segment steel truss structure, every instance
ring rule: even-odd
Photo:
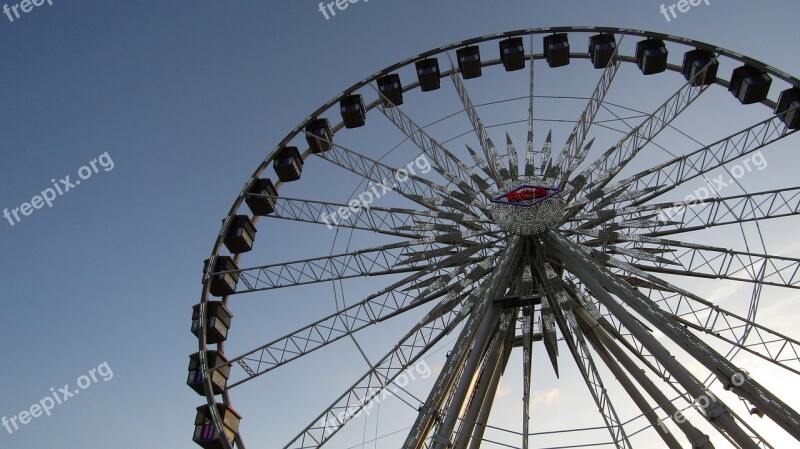
[[[718,76],[702,81],[714,63],[735,62],[786,84],[785,96],[798,95],[800,80],[741,54],[689,39],[638,30],[601,27],[562,27],[519,30],[471,39],[419,54],[375,73],[324,104],[282,140],[249,179],[227,215],[203,274],[203,291],[195,318],[201,387],[209,408],[196,425],[216,431],[211,438],[195,433],[195,442],[206,448],[245,449],[244,435],[227,417],[232,392],[256,383],[256,379],[343,339],[353,338],[364,329],[419,310],[423,317],[324,410],[308,416],[309,424],[281,447],[294,449],[321,448],[390,388],[403,373],[454,334],[446,360],[406,432],[402,449],[474,449],[500,446],[485,437],[499,384],[515,349],[521,350],[522,378],[519,440],[513,447],[537,448],[531,409],[532,369],[546,364],[534,359],[534,346],[541,342],[557,375],[573,362],[608,433],[607,447],[630,449],[636,431],[606,386],[616,380],[649,428],[669,448],[713,448],[715,437],[738,449],[774,448],[753,424],[753,418],[741,416],[731,404],[742,400],[755,416],[763,416],[800,442],[800,413],[734,361],[737,353],[750,355],[789,376],[800,376],[800,341],[761,322],[758,312],[763,286],[790,293],[800,288],[800,258],[750,248],[734,249],[691,241],[691,233],[794,217],[800,209],[800,186],[680,201],[666,194],[792,136],[798,127],[792,118],[800,99],[782,111],[780,102],[765,96],[757,101],[770,109],[769,116],[700,148],[683,150],[669,160],[649,165],[644,152],[710,89],[736,89],[735,80]],[[211,342],[212,302],[232,308],[250,294],[365,278],[386,282],[382,288],[326,316],[314,317],[307,325],[238,354],[226,354],[224,340]],[[534,69],[553,55],[534,52],[534,36],[578,37],[589,35],[612,37],[616,44],[583,111],[561,149],[554,149],[550,133],[539,150],[534,146],[536,87]],[[701,71],[686,73],[686,66],[665,62],[664,70],[683,73],[686,81],[604,152],[592,153],[598,118],[625,62],[643,66],[642,54],[623,54],[621,41],[636,38],[710,55]],[[273,220],[380,236],[392,242],[283,262],[240,267],[242,253],[225,254],[225,243],[248,198],[271,202],[271,211],[253,215],[253,224]],[[491,136],[492,124],[472,97],[462,50],[499,42],[501,49],[529,47],[520,57],[528,71],[525,155],[521,155],[507,132],[504,149],[498,149]],[[413,207],[365,206],[343,218],[340,211],[353,207],[348,201],[330,202],[279,195],[284,182],[276,182],[273,194],[253,193],[252,188],[287,147],[307,140],[329,148],[302,152],[303,163],[345,170]],[[413,119],[398,97],[424,87],[422,78],[399,86],[392,96],[386,88],[386,77],[434,58],[441,66],[436,79],[451,85],[478,145],[459,154]],[[329,137],[308,130],[314,119],[330,116],[345,99],[372,97],[362,108],[365,116],[393,127],[431,163],[431,176],[404,172],[369,152],[338,144],[336,134],[347,131],[344,121],[333,126]],[[681,285],[687,279],[750,286],[754,292],[746,312],[735,312]],[[541,204],[496,206],[491,199],[521,186],[539,186],[561,192]],[[510,50],[499,59],[478,60],[479,69],[510,70]],[[234,283],[229,292],[213,294],[212,282],[226,276]],[[571,51],[569,60],[597,59],[590,45],[588,53]],[[696,407],[699,418],[687,419],[680,411],[688,404]],[[648,167],[622,179],[621,173],[638,163]],[[228,256],[236,265],[220,271],[216,263]],[[725,395],[712,392],[715,381],[729,392]],[[276,447],[269,441],[251,443],[250,447]],[[212,362],[224,353],[225,363]],[[386,181],[404,178],[390,187]]]

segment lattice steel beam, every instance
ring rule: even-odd
[[[760,122],[754,125],[686,155],[681,156],[634,175],[594,194],[602,196],[606,193],[621,188],[629,190],[643,190],[649,188],[656,188],[653,192],[646,196],[638,199],[629,205],[634,206],[644,204],[661,195],[692,179],[708,173],[717,168],[751,153],[780,140],[796,132],[786,127],[784,123],[776,116]]]
[[[800,374],[800,342],[739,315],[733,313],[695,295],[643,288],[656,305],[667,311],[682,323],[700,332],[710,335],[777,365],[796,374]],[[750,329],[746,340],[742,342],[741,337],[746,329]]]
[[[793,372],[798,373],[798,352],[800,345],[797,341],[771,330],[748,319],[727,311],[695,295],[624,262],[611,259],[605,259],[606,264],[640,277],[658,286],[660,288],[651,288],[640,286],[661,297],[654,300],[654,304],[684,325],[709,333],[731,344]],[[742,336],[747,335],[749,339],[752,331],[756,331],[755,335],[748,343],[742,342]],[[670,295],[665,293],[675,293]]]
[[[452,349],[450,354],[427,399],[410,430],[402,447],[404,449],[421,449],[425,443],[426,438],[432,429],[434,421],[438,419],[439,410],[460,373],[463,361],[478,329],[482,316],[491,305],[493,300],[501,294],[506,288],[508,279],[504,273],[508,272],[516,263],[521,243],[519,237],[514,236],[510,239],[503,252],[498,257],[496,273],[474,297],[475,305],[470,314],[470,318]]]
[[[470,284],[461,282],[466,278],[475,283],[490,272],[494,259],[490,258],[478,264],[470,271],[465,266],[455,270],[442,280],[430,285],[425,283],[424,276],[438,271],[429,269],[397,282],[344,309],[242,355],[231,359],[231,364],[235,363],[244,370],[243,379],[231,383],[229,389],[233,388],[265,373],[367,327],[395,316],[438,298],[445,296],[442,302],[451,303]],[[421,292],[411,293],[415,289],[403,288],[410,284],[412,288],[415,282],[424,283],[426,287],[420,287]],[[460,280],[454,284],[447,286],[454,279]]]
[[[800,214],[800,187],[794,187],[783,189],[750,193],[721,198],[712,198],[688,202],[680,202],[664,204],[652,210],[659,213],[658,217],[666,218],[676,224],[649,229],[646,235],[653,236],[660,236],[693,231],[712,227],[766,219],[785,217]],[[626,220],[635,220],[637,216],[626,217]]]
[[[742,371],[683,326],[644,295],[598,266],[572,243],[555,233],[548,232],[547,241],[560,258],[568,260],[572,272],[576,273],[584,283],[607,289],[663,333],[718,377],[737,394],[758,407],[776,423],[800,441],[800,415],[790,407],[753,379],[748,377],[739,385],[730,381],[737,375],[741,375]],[[726,411],[714,409],[718,404],[711,400],[709,406],[703,408],[717,418],[740,444],[745,444],[749,447],[757,447],[746,433],[732,421]],[[619,304],[607,301],[606,306],[619,316],[630,316]],[[686,388],[696,399],[704,394],[687,382]],[[655,348],[660,347],[655,340],[647,339],[648,344]],[[645,339],[644,329],[639,326],[637,332]],[[592,287],[593,292],[606,295],[608,294]],[[591,277],[597,275],[597,281]]]
[[[546,176],[551,166],[552,142],[552,130],[550,130],[546,138],[541,151],[540,150],[541,157],[541,161],[540,172],[542,177]]]
[[[528,110],[527,132],[526,153],[524,176],[532,178],[535,174],[535,168],[534,133],[534,105],[535,83],[535,60],[533,57],[533,37],[531,34],[530,45],[531,53],[529,56],[530,65],[529,72],[529,87]]]
[[[601,188],[606,184],[618,173],[651,141],[695,101],[709,86],[695,86],[691,80],[686,83],[649,117],[643,121],[640,125],[631,131],[610,149],[572,180],[570,184],[573,188],[568,198],[574,198],[578,192],[587,193]],[[695,76],[703,76],[707,67]]]
[[[617,46],[595,89],[586,106],[569,137],[566,144],[560,152],[556,165],[561,172],[556,175],[560,177],[559,187],[564,189],[572,172],[584,159],[579,156],[583,154],[584,158],[588,151],[582,152],[581,150],[589,130],[594,122],[621,64],[621,60],[617,57],[619,46]]]
[[[518,155],[517,150],[510,137],[508,133],[506,133],[507,151],[508,164],[508,168],[511,180],[517,180],[519,172],[518,161]]]
[[[599,237],[595,240],[582,243],[586,245],[600,246],[608,251],[627,256],[630,259],[623,261],[633,267],[648,272],[714,279],[722,279],[800,289],[800,259],[789,257],[755,253],[681,241],[610,231],[584,230],[580,234]],[[628,242],[626,247],[613,245],[620,242]]]
[[[674,264],[678,264],[679,268],[672,268],[668,265],[659,263],[655,266],[636,263],[632,265],[643,270],[650,272],[717,279],[723,279],[800,289],[800,259],[730,250],[722,248],[695,248],[673,245],[654,248],[661,253],[660,257]]]
[[[405,251],[416,246],[406,242],[327,256],[242,269],[229,272],[238,275],[241,283],[237,285],[235,295],[260,291],[366,276],[378,276],[422,271],[433,268],[441,269],[474,261],[481,261],[485,256],[473,256],[483,249],[489,248],[491,244],[481,244],[464,248],[427,243],[419,245],[423,253],[411,259],[406,257]]]
[[[479,116],[475,107],[470,98],[460,73],[455,67],[451,58],[451,69],[450,74],[453,83],[472,125],[493,175],[494,179],[499,182],[510,178],[509,172],[502,163],[501,159]]]
[[[475,173],[459,159],[427,133],[423,128],[418,125],[397,106],[387,107],[382,104],[377,109],[382,113],[412,142],[426,155],[430,158],[436,171],[452,183],[456,185],[466,194],[476,197],[488,197],[489,184],[482,178]]]
[[[454,311],[447,315],[412,330],[387,354],[349,389],[338,398],[291,441],[283,449],[308,449],[321,447],[347,423],[362,412],[365,407],[369,407],[373,400],[410,366],[417,361],[438,342],[446,336],[467,315]]]
[[[471,214],[455,212],[440,212],[433,210],[422,210],[376,207],[369,205],[377,197],[372,193],[376,188],[371,191],[369,189],[353,200],[359,203],[355,206],[339,203],[263,195],[250,195],[272,198],[275,202],[275,211],[266,217],[325,225],[330,229],[337,227],[364,230],[406,238],[419,238],[423,236],[418,232],[403,232],[399,230],[421,223],[461,225],[476,229],[478,218]]]
[[[373,182],[381,191],[381,196],[389,191],[393,191],[415,202],[431,209],[442,211],[440,207],[446,207],[467,214],[472,214],[471,210],[460,202],[452,199],[453,198],[468,200],[463,194],[407,172],[403,169],[396,169],[331,142],[332,148],[328,151],[316,153],[317,156]]]
[[[622,423],[619,419],[605,388],[587,345],[579,329],[577,320],[569,305],[569,301],[563,289],[562,281],[550,265],[544,262],[541,257],[544,253],[541,247],[537,247],[534,266],[538,274],[544,294],[556,316],[556,322],[575,362],[608,429],[613,442],[617,448],[628,449],[632,448]]]

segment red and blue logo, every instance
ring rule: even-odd
[[[491,199],[492,203],[511,205],[522,207],[530,207],[536,205],[549,198],[560,193],[563,189],[555,187],[532,185],[522,185]]]

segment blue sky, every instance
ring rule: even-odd
[[[38,418],[10,435],[0,427],[0,446],[39,449],[53,447],[190,448],[194,409],[202,399],[184,385],[188,355],[196,349],[196,340],[189,331],[191,306],[199,300],[202,262],[209,254],[223,218],[247,178],[279,140],[315,109],[347,87],[386,66],[426,50],[471,37],[514,29],[563,25],[607,25],[659,31],[713,43],[759,59],[792,74],[800,74],[800,55],[796,43],[797,5],[789,0],[762,2],[711,0],[669,22],[658,12],[662,1],[641,0],[533,2],[529,1],[377,0],[356,3],[327,20],[312,0],[258,2],[252,1],[134,2],[53,0],[12,21],[0,14],[0,132],[0,208],[16,208],[67,175],[76,181],[79,169],[107,152],[114,169],[99,170],[71,191],[14,224],[0,220],[3,295],[0,334],[4,367],[0,387],[0,416],[13,416],[61,387],[106,362],[114,378],[99,381],[54,410],[52,416]],[[265,410],[285,409],[287,424],[299,429],[336,390],[364,367],[335,367],[336,358],[328,354],[304,365],[310,371],[331,363],[331,377],[292,385],[292,375],[279,373],[260,390],[263,410],[244,417],[253,430],[268,425],[257,420],[276,418]],[[269,326],[279,335],[284,313],[311,320],[319,315],[315,306],[295,300],[264,310],[263,318],[239,317],[243,327]],[[285,260],[313,253],[319,228],[308,228],[289,239],[261,236]],[[319,171],[318,189],[339,180],[335,171]],[[250,447],[272,447],[272,440],[250,440]],[[786,152],[775,165],[796,163]],[[403,326],[386,330],[390,342]],[[791,241],[775,241],[779,248],[794,248]],[[556,390],[540,389],[543,402]],[[319,387],[329,394],[308,398]],[[276,392],[271,383],[290,386]]]

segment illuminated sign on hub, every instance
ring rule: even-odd
[[[511,205],[522,207],[530,207],[536,205],[549,198],[560,193],[562,189],[554,187],[550,187],[534,185],[522,185],[512,190],[492,198],[491,203]]]

